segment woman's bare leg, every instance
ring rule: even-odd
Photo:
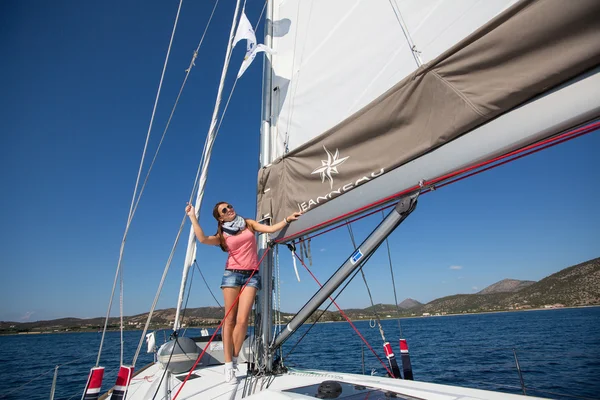
[[[223,347],[225,362],[232,362],[232,358],[234,347],[234,332],[238,310],[238,302],[233,308],[225,320],[222,331]],[[240,287],[224,287],[223,291],[225,306],[225,314],[232,307],[240,291]]]
[[[240,296],[238,304],[237,315],[233,332],[233,356],[236,357],[238,356],[245,338],[247,332],[249,317],[254,301],[257,290],[255,287],[246,286]]]

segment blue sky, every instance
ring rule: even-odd
[[[118,254],[152,107],[178,3],[173,1],[139,3],[62,1],[57,3],[8,1],[0,3],[0,88],[1,238],[0,320],[27,321],[65,317],[92,317],[105,315],[118,258]],[[600,212],[597,207],[600,136],[597,132],[423,196],[416,211],[390,238],[399,300],[409,297],[425,302],[445,295],[475,292],[503,278],[538,280],[561,269],[600,255]],[[213,107],[233,10],[233,2],[221,2],[203,45],[132,226],[124,252],[125,315],[132,315],[149,310],[189,197]],[[238,83],[213,154],[200,223],[211,233],[216,227],[210,211],[217,201],[230,201],[243,216],[254,217],[259,132],[262,61],[259,57]],[[188,65],[206,24],[213,1],[184,2],[150,145],[153,154]],[[343,229],[312,240],[313,272],[324,282],[351,249],[347,230]],[[295,278],[288,250],[281,249],[282,309],[292,313],[309,298],[316,285],[301,269],[299,283]],[[365,269],[376,303],[393,303],[386,252],[380,251]],[[203,247],[198,258],[213,291],[220,297],[219,285],[226,255],[216,248]],[[181,245],[170,271],[158,308],[175,306],[185,250]],[[360,278],[338,299],[341,307],[365,307],[370,303]],[[216,305],[197,273],[188,306]],[[379,214],[356,223],[353,230],[360,241],[380,219]],[[244,45],[235,49],[226,87],[227,95],[244,53]],[[248,0],[247,15],[255,25],[262,7],[262,1]]]

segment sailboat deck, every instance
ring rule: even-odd
[[[224,365],[216,365],[195,369],[176,399],[292,399],[325,398],[317,393],[320,384],[325,381],[338,382],[342,392],[329,398],[351,399],[383,399],[396,398],[409,400],[418,399],[445,400],[463,400],[486,399],[490,400],[509,399],[523,399],[525,396],[415,381],[399,380],[383,377],[341,373],[313,370],[291,370],[284,374],[268,377],[252,377],[248,378],[246,364],[240,364],[235,384],[224,382]],[[186,373],[162,377],[165,370],[157,363],[142,370],[132,379],[127,396],[129,400],[156,399],[172,399],[186,377]],[[527,395],[526,399],[540,399]],[[105,398],[111,398],[109,393]]]

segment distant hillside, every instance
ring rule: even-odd
[[[510,279],[505,279],[489,286],[477,293],[478,294],[504,293],[509,292],[517,292],[537,282],[533,281],[525,281]]]
[[[534,308],[557,305],[566,306],[580,306],[596,304],[600,304],[600,257],[592,260],[567,268],[525,287],[514,293],[509,292],[481,294],[462,294],[444,297],[433,301],[423,306],[419,311],[429,313],[450,313],[473,312]]]
[[[416,300],[409,298],[408,298],[399,303],[398,306],[400,308],[406,310],[421,306],[423,305],[423,304]]]
[[[397,311],[397,307],[393,304],[376,304],[376,305],[363,309],[364,312],[371,312],[371,313],[375,312],[379,314],[386,313],[396,313]]]
[[[393,304],[380,304],[382,303],[362,309],[345,309],[344,312],[348,317],[354,320],[357,319],[367,319],[374,318],[376,314],[381,318],[386,318],[388,315],[392,317],[398,317],[398,311],[397,307]],[[339,315],[339,312],[334,312],[334,313]],[[334,321],[338,319],[330,319]],[[343,320],[343,318],[339,319]]]
[[[224,316],[224,308],[215,306],[216,307],[208,307],[190,308],[183,311],[183,315],[184,321],[189,320],[188,322],[202,320],[206,323],[210,323],[219,322]],[[170,308],[168,309],[156,310],[153,314],[152,320],[158,323],[170,324],[175,320],[176,308]],[[145,323],[149,313],[145,313],[131,317],[128,317],[128,322]]]
[[[509,297],[508,301],[515,303],[520,303],[527,302],[533,306],[542,306],[546,304],[562,303],[566,306],[581,306],[585,305],[600,304],[600,257],[592,260],[567,268],[549,276]]]

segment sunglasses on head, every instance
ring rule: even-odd
[[[224,206],[221,210],[221,213],[224,214],[225,214],[229,211],[227,210],[233,210],[233,206],[229,205]]]

